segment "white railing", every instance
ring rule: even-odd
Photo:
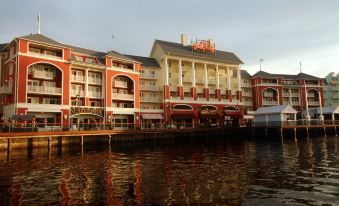
[[[319,105],[319,101],[308,101],[308,105],[311,106],[318,106]]]
[[[243,104],[244,102],[244,106],[253,106],[253,103],[249,101],[244,101]]]
[[[40,53],[29,51],[28,53],[33,56],[41,57],[45,58],[44,57],[52,58],[61,59],[63,58],[55,55],[51,55],[42,53]]]
[[[252,93],[250,92],[244,92],[243,91],[242,96],[252,96]]]
[[[160,98],[158,97],[143,97],[139,100],[142,102],[160,102]]]
[[[183,82],[192,82],[192,79],[190,78],[183,78]]]
[[[204,97],[199,97],[198,96],[197,101],[206,101],[206,98]]]
[[[141,73],[140,76],[141,78],[156,79],[158,78],[158,75],[154,74]]]
[[[112,93],[112,99],[126,100],[130,100],[133,101],[134,99],[134,95],[132,94],[114,93]]]
[[[321,85],[319,84],[318,84],[306,83],[306,86],[309,87],[316,87]]]
[[[208,84],[212,84],[215,85],[216,84],[216,80],[214,79],[208,79]]]
[[[196,83],[204,83],[204,80],[202,79],[196,79]]]
[[[88,77],[88,83],[97,84],[102,84],[102,80],[103,79],[99,78]]]
[[[84,76],[76,75],[71,75],[71,81],[84,82],[85,80]]]
[[[0,86],[0,94],[11,94],[12,92],[12,87],[10,86]]]
[[[62,89],[60,88],[54,87],[38,86],[32,86],[28,85],[27,88],[27,92],[32,93],[48,94],[52,94],[61,95],[62,93]]]
[[[36,69],[34,69],[33,76],[36,78],[40,78],[53,79],[54,77],[54,72],[48,71],[43,71],[45,70],[40,71]]]
[[[101,92],[89,91],[88,93],[88,97],[93,98],[102,98],[102,93]]]
[[[263,105],[278,105],[277,101],[263,101]]]
[[[84,97],[85,95],[84,96],[84,91],[82,90],[71,90],[71,96],[75,96],[80,95],[80,97]]]
[[[179,96],[173,97],[175,96],[171,96],[170,99],[175,100],[179,100],[181,98]]]
[[[115,88],[116,87],[120,87],[127,88],[128,86],[127,82],[118,80],[115,80],[114,83]]]
[[[140,89],[143,90],[144,90],[159,91],[159,87],[155,86],[140,86]]]

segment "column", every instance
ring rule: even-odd
[[[168,64],[168,60],[166,56],[165,59],[165,85],[169,85],[169,76],[168,73],[169,75]]]
[[[238,68],[237,75],[237,81],[238,87],[238,91],[241,91],[241,72],[240,68]]]
[[[178,66],[179,70],[179,86],[183,86],[182,73],[182,62],[180,58],[179,61],[179,68]]]
[[[216,65],[216,79],[217,89],[219,89],[219,67],[220,66]]]
[[[192,62],[192,78],[191,76],[192,83],[192,87],[195,87],[196,85],[195,69],[195,64],[196,63]]]
[[[204,80],[205,88],[208,88],[208,73],[207,64],[204,64]]]
[[[89,102],[88,103],[89,99],[89,92],[88,88],[89,80],[88,73],[88,69],[86,69],[85,72],[85,92],[84,90],[85,94],[83,95],[85,95],[83,104],[85,104],[82,106],[88,106]]]
[[[230,71],[230,67],[227,67],[227,89],[230,90],[231,90],[231,84]]]

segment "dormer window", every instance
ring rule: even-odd
[[[29,52],[34,53],[40,54],[40,49],[36,48],[31,48],[33,47],[29,48]]]
[[[45,54],[51,56],[57,56],[56,52],[52,51],[45,50]]]
[[[84,58],[79,56],[76,56],[76,60],[79,61],[83,62],[84,60]]]
[[[86,58],[86,62],[89,63],[94,64],[95,63],[94,59],[88,58]]]

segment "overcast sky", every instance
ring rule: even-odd
[[[339,0],[191,0],[122,0],[118,1],[114,0],[0,0],[0,43],[6,43],[15,37],[37,32],[37,18],[39,10],[41,14],[41,33],[59,42],[106,52],[112,48],[112,33],[114,34],[115,50],[122,53],[144,56],[149,55],[154,39],[179,42],[181,33],[186,33],[189,39],[214,39],[218,50],[234,52],[245,64],[241,66],[252,74],[259,70],[259,60],[263,58],[262,67],[264,71],[274,73],[297,74],[299,70],[299,62],[302,62],[302,71],[309,74],[323,77],[330,72],[339,72]]]

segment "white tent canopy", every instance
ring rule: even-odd
[[[298,112],[289,105],[278,105],[280,106],[263,107],[257,109],[253,114],[254,116],[256,115],[273,114],[295,114]]]

